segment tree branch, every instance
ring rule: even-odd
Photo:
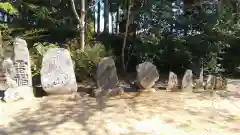
[[[72,8],[73,11],[78,22],[80,26],[80,32],[81,30],[80,35],[81,33],[80,37],[81,41],[80,46],[81,44],[81,52],[84,52],[85,44],[85,34],[84,36],[85,32],[85,26],[84,28],[85,24],[85,0],[81,0],[81,19],[79,16],[76,10],[74,0],[70,0]]]
[[[79,24],[81,25],[81,23],[82,23],[78,14],[76,10],[76,9],[75,5],[74,0],[70,0],[73,12]]]
[[[130,24],[130,14],[131,10],[130,12],[132,5],[131,4],[131,0],[130,1],[128,7],[128,12],[126,25],[125,32],[124,40],[122,48],[122,66],[125,73],[126,69],[124,57],[126,55],[124,55],[126,43],[127,38],[128,34],[128,28]]]
[[[89,9],[94,7],[102,0],[98,0],[97,2],[90,6],[89,5]]]

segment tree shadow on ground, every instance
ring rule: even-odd
[[[218,123],[222,123],[227,122],[231,123],[236,122],[236,118],[240,118],[240,116],[234,115],[232,114],[232,110],[222,106],[226,106],[224,101],[218,100],[214,100],[212,96],[208,94],[203,93],[199,94],[192,93],[174,92],[175,93],[167,92],[163,92],[159,91],[154,93],[144,93],[131,99],[125,99],[128,105],[136,114],[140,115],[148,113],[149,117],[159,114],[164,115],[163,119],[167,121],[173,121],[170,123],[183,123],[179,125],[181,125],[190,121],[195,122],[193,123],[211,124],[215,126],[219,127]],[[213,106],[212,103],[214,102],[216,103]],[[235,106],[235,111],[237,108]],[[238,113],[240,111],[240,107],[239,109]],[[199,128],[198,126],[194,128]]]
[[[50,131],[55,132],[57,134],[62,132],[66,129],[68,129],[68,134],[76,134],[78,133],[90,135],[95,135],[99,133],[99,129],[105,129],[101,123],[102,121],[100,114],[99,104],[97,104],[94,98],[87,98],[83,95],[79,95],[69,96],[62,95],[60,96],[52,96],[47,98],[43,98],[39,104],[34,108],[30,108],[22,110],[18,115],[14,117],[14,121],[9,124],[8,134],[15,135],[13,134],[18,134],[25,135],[23,134],[32,135],[39,133],[46,135],[48,135]],[[104,105],[107,107],[114,108],[119,105]],[[93,127],[97,125],[102,127]],[[107,133],[109,131],[102,131]]]
[[[99,134],[114,134],[108,130],[113,127],[105,127],[107,122],[110,126],[122,123],[126,127],[132,128],[134,125],[131,121],[135,121],[139,122],[159,115],[161,120],[172,121],[171,124],[175,124],[178,120],[183,126],[185,122],[178,119],[190,120],[196,123],[202,123],[202,125],[213,121],[210,114],[212,110],[212,105],[206,102],[200,106],[192,101],[198,98],[200,94],[193,94],[178,92],[180,93],[156,92],[154,93],[141,93],[130,98],[122,99],[115,99],[103,100],[103,105],[94,98],[90,98],[84,94],[71,96],[64,95],[58,96],[51,96],[41,99],[35,108],[24,109],[14,117],[14,121],[9,124],[8,134],[14,135],[21,134],[21,135],[28,134],[26,135],[33,134],[32,135],[40,133],[46,135],[66,133],[69,134],[94,135]],[[218,108],[217,111],[220,112],[219,117],[223,117],[230,120],[233,117],[238,117],[229,114],[229,111],[222,110]],[[196,102],[210,100],[211,96],[206,98],[202,98]],[[202,118],[196,119],[191,119],[193,116]],[[135,134],[134,130],[131,134]],[[130,114],[125,112],[132,112]],[[107,121],[113,122],[112,124]],[[217,114],[213,113],[211,114],[215,115]]]

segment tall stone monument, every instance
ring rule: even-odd
[[[173,72],[169,72],[169,76],[168,83],[166,90],[167,91],[169,92],[178,90],[178,80],[177,75]]]
[[[30,99],[34,98],[33,90],[32,85],[32,80],[31,67],[29,51],[27,47],[27,44],[25,40],[18,37],[14,39],[13,46],[14,47],[13,52],[13,64],[12,62],[10,54],[4,61],[2,65],[3,68],[5,73],[6,73],[7,77],[6,83],[8,87],[5,92],[4,100],[7,102],[15,101],[21,98],[26,99]]]
[[[70,93],[77,92],[77,86],[76,79],[74,71],[72,59],[71,60],[70,54],[67,49],[61,48],[51,48],[44,54],[42,62],[41,75],[41,79],[42,87],[46,93],[51,94],[65,94]]]
[[[114,89],[118,87],[117,84],[118,86],[118,78],[115,64],[114,60],[110,57],[106,57],[102,59],[101,59],[97,67],[97,83],[98,87],[102,89],[103,90]]]
[[[183,77],[182,82],[182,89],[186,90],[187,91],[192,91],[193,87],[193,75],[192,70],[188,69],[187,69]]]
[[[18,86],[25,86],[32,87],[32,82],[31,65],[30,56],[26,41],[20,38],[16,38],[14,41],[14,65],[16,72],[15,77],[14,75],[14,80],[15,80]]]

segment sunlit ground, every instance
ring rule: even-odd
[[[21,135],[54,135],[58,134],[71,135],[179,135],[239,135],[240,131],[240,98],[226,97],[220,97],[217,95],[212,96],[208,94],[176,93],[167,93],[163,91],[159,91],[151,94],[145,93],[131,98],[121,99],[110,99],[103,104],[98,104],[95,99],[83,95],[77,94],[46,97],[29,101],[19,101],[12,103],[0,103],[0,134]]]

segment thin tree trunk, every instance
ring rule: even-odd
[[[3,48],[3,40],[1,32],[1,29],[0,32],[0,62],[1,64],[4,59]],[[0,65],[0,70],[2,70],[2,65]]]
[[[88,10],[85,10],[85,14],[84,23],[85,21],[84,30],[87,32],[84,32],[85,36],[85,38],[88,37],[88,33],[89,35],[88,30],[89,24],[85,22],[89,22],[88,19],[89,21]],[[89,3],[88,0],[85,0],[87,1],[83,0],[86,2],[85,3],[85,7],[89,7]],[[88,39],[85,39],[85,42],[88,42]],[[81,1],[82,1],[82,0],[81,0]]]
[[[104,0],[104,31],[105,33],[109,33],[109,7],[108,0]]]
[[[116,20],[115,23],[116,21],[116,26],[115,33],[118,34],[119,20],[119,3],[117,6]]]
[[[111,13],[111,17],[112,19],[111,23],[112,27],[112,35],[114,32],[114,13]]]
[[[128,28],[130,23],[129,19],[130,21],[130,15],[131,5],[131,1],[129,0],[127,14],[128,12],[127,17],[127,19],[125,31],[124,40],[122,48],[122,63],[123,71],[125,72],[126,71],[125,62],[124,57],[125,59],[125,52],[124,54],[125,50],[126,42],[128,34]]]
[[[3,55],[3,41],[1,31],[0,29],[0,59]]]
[[[84,36],[85,30],[83,29],[85,29],[84,25],[85,27],[85,0],[81,0],[81,7],[82,5],[81,10],[81,19],[79,16],[76,10],[76,9],[75,5],[74,0],[70,0],[72,8],[73,11],[78,22],[80,26],[80,29],[81,33],[80,31],[81,37],[80,35],[81,45],[81,51],[84,52],[85,44],[85,34]]]
[[[93,21],[94,27],[94,34],[96,31],[96,15],[95,14],[96,10],[94,8],[94,13],[93,17],[94,17]]]
[[[98,2],[97,16],[97,33],[100,33],[100,21],[101,13],[100,15],[101,11],[100,13],[101,9],[100,11],[101,7],[101,0]]]
[[[223,5],[222,0],[218,0],[217,7],[217,16],[220,17],[220,16],[222,12],[221,13],[222,9],[222,3]]]

